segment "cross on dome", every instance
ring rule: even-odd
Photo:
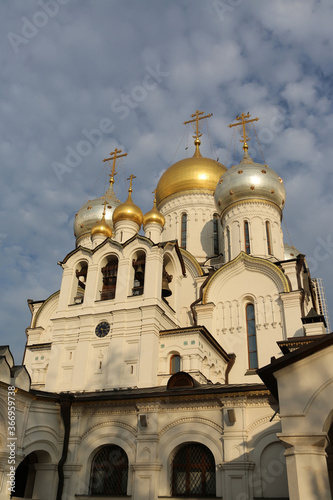
[[[132,173],[129,178],[126,179],[131,181],[130,182],[129,192],[130,192],[134,191],[132,189],[132,183],[133,179],[137,178],[136,177],[136,175],[135,177]]]
[[[111,169],[110,180],[110,184],[113,184],[114,182],[114,176],[118,173],[115,171],[116,165],[116,160],[122,157],[124,157],[128,155],[127,153],[120,154],[118,154],[122,152],[122,150],[118,150],[116,147],[114,151],[110,153],[110,158],[103,159],[103,162],[108,162],[112,160],[113,162]]]
[[[195,136],[192,137],[196,139],[196,142],[202,135],[199,130],[199,120],[203,120],[203,119],[211,117],[213,115],[212,113],[204,116],[200,116],[205,112],[201,111],[200,113],[198,109],[193,115],[192,113],[191,117],[194,119],[186,121],[183,123],[186,125],[190,123],[194,123],[194,121],[196,125],[195,128]]]
[[[251,138],[247,136],[246,129],[246,124],[251,123],[255,121],[258,121],[259,119],[257,116],[256,118],[249,120],[245,120],[251,116],[249,112],[245,115],[243,112],[240,116],[238,115],[237,114],[236,120],[238,120],[238,123],[230,124],[229,127],[230,128],[237,126],[242,126],[243,130],[243,136],[241,140],[240,138],[240,142],[244,142],[243,147],[244,151],[248,149],[247,141],[251,140],[249,139]]]

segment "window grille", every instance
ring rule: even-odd
[[[186,250],[187,231],[187,214],[185,213],[183,213],[181,217],[181,247]]]
[[[90,485],[90,495],[102,495],[127,496],[128,465],[128,459],[126,454],[123,449],[115,445],[103,447],[95,456],[92,463]]]
[[[191,443],[182,447],[176,454],[172,463],[172,469],[171,486],[172,496],[191,497],[216,497],[215,463],[214,458],[210,450],[203,445]]]
[[[249,229],[249,225],[248,221],[244,221],[244,225],[245,241],[245,250],[246,254],[250,254],[250,244]]]
[[[256,332],[254,305],[252,304],[247,304],[246,309],[247,332],[248,342],[249,367],[249,369],[257,369],[258,367],[257,351]]]

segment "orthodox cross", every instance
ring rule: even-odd
[[[132,173],[129,178],[126,179],[131,181],[130,182],[129,192],[132,192],[132,183],[133,179],[137,178],[136,177],[136,175],[135,177]]]
[[[199,120],[204,120],[202,119],[208,118],[212,116],[212,113],[205,116],[200,116],[203,115],[203,111],[201,112],[198,111],[198,110],[193,114],[190,116],[194,119],[187,121],[185,121],[184,124],[186,125],[190,123],[194,123],[195,121],[196,125],[195,131],[196,135],[192,137],[196,138],[194,139],[197,139],[202,136],[202,133],[200,133],[199,128]]]
[[[238,123],[231,124],[230,123],[229,128],[236,127],[241,125],[243,129],[243,136],[241,140],[240,138],[240,142],[243,142],[243,149],[246,150],[248,149],[247,142],[245,142],[250,140],[250,137],[247,136],[246,129],[246,124],[254,122],[259,120],[258,116],[257,118],[246,120],[251,116],[248,111],[246,115],[243,112],[240,116],[238,115],[237,114],[236,120],[238,120]]]
[[[119,158],[124,157],[128,155],[127,153],[120,154],[118,154],[122,152],[122,150],[118,150],[116,147],[114,151],[110,153],[110,158],[103,159],[103,162],[109,161],[113,160],[112,169],[112,171],[110,175],[110,183],[113,184],[114,182],[114,176],[118,173],[115,171],[116,165],[116,160]]]

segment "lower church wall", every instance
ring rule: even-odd
[[[185,487],[194,495],[186,498],[196,498],[203,486],[197,472],[191,470],[191,459],[180,467],[176,463],[184,453],[204,453],[213,460],[214,467],[211,472],[205,472],[207,496],[214,487],[215,497],[236,500],[271,497],[272,490],[280,491],[282,498],[288,498],[286,482],[285,465],[276,433],[280,431],[278,416],[270,423],[274,411],[270,405],[266,394],[253,398],[238,394],[227,398],[222,395],[201,395],[193,399],[188,392],[181,397],[164,399],[137,400],[73,402],[72,407],[68,453],[64,467],[63,499],[102,498],[104,475],[119,466],[124,457],[128,457],[126,495],[134,500],[142,500],[181,496]],[[28,498],[55,500],[58,486],[58,463],[62,455],[64,431],[58,404],[34,400],[31,396],[21,394],[17,396],[18,406],[17,435],[17,466],[27,455],[31,458],[29,466],[28,479],[31,483]],[[5,441],[1,441],[2,447],[0,457],[2,481],[1,500],[10,498],[5,486],[8,466]],[[97,455],[109,450],[101,462],[97,462]],[[125,494],[117,495],[115,490],[112,498],[123,498]],[[188,476],[187,483],[183,481],[184,474]]]

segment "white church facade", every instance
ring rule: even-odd
[[[144,215],[132,198],[134,176],[130,177],[128,199],[121,204],[113,189],[118,158],[126,156],[116,149],[111,155],[112,171],[109,189],[102,197],[86,202],[75,216],[74,230],[77,246],[59,263],[63,270],[61,289],[43,301],[28,301],[31,317],[22,367],[16,366],[8,346],[0,347],[0,499],[29,498],[41,500],[121,498],[156,500],[160,498],[221,498],[228,500],[282,499],[331,500],[333,449],[331,445],[333,413],[332,335],[327,334],[320,295],[315,280],[311,279],[304,255],[284,242],[281,222],[286,196],[283,180],[269,165],[254,162],[249,155],[245,125],[253,121],[243,113],[234,124],[243,127],[243,159],[230,168],[201,155],[198,123],[203,113],[193,115],[196,127],[194,155],[169,166],[157,184],[153,209]],[[15,394],[15,437],[8,436],[7,395],[8,385]],[[11,465],[9,442],[15,449],[15,466]]]

